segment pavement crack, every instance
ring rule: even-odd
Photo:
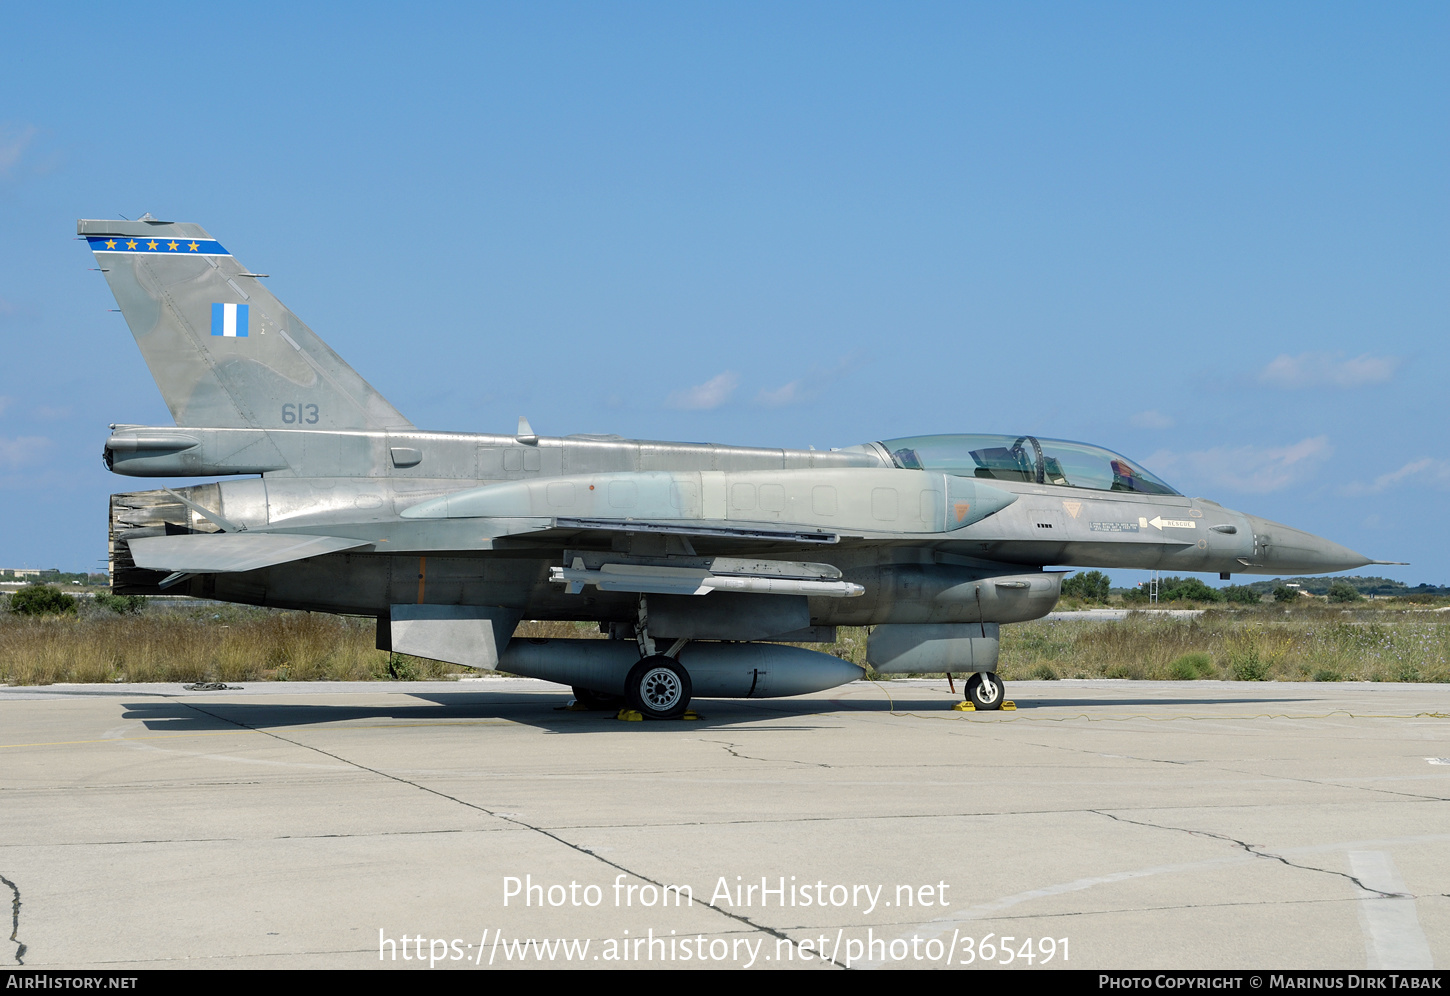
[[[1028,742],[1028,745],[1050,750],[1062,750],[1074,753],[1080,753],[1095,757],[1113,759],[1124,759],[1150,763],[1190,766],[1200,763],[1196,761],[1187,761],[1162,758],[1145,757],[1127,754],[1108,754],[1104,752],[1060,744],[1044,744]]]
[[[411,787],[538,834],[625,874],[664,890],[665,884],[598,854],[542,827],[530,823],[516,816],[500,813],[412,780],[371,767],[313,745],[294,740],[267,729],[254,726],[207,710],[188,701],[181,701],[182,705],[216,720],[260,733],[304,750],[309,750],[355,768]],[[719,907],[711,903],[703,903],[705,907],[755,930],[796,946],[796,941],[781,930],[755,921],[750,918]],[[848,967],[832,959],[824,959],[841,968]]]
[[[741,753],[737,749],[740,745],[724,741],[712,740],[701,738],[701,742],[717,744],[723,747],[734,758],[760,761],[769,763],[774,762],[784,762],[812,767],[829,768],[834,766],[821,762],[804,761],[792,758],[773,759],[758,757]]]
[[[21,904],[20,894],[17,885],[1,874],[0,881],[12,891],[12,931],[9,937],[10,941],[16,944],[16,950],[14,956],[17,965],[24,966],[23,957],[27,950],[27,945],[18,939],[19,925],[19,915]]]
[[[1365,892],[1387,899],[1415,899],[1411,894],[1385,891],[1368,886],[1357,877],[1348,873],[1307,865],[1298,864],[1282,856],[1258,849],[1255,845],[1229,836],[1212,832],[1127,819],[1101,810],[1088,810],[1094,813],[1117,821],[1151,828],[1167,830],[1228,842],[1256,857],[1279,862],[1288,867],[1316,872],[1346,879]]]
[[[1378,785],[1350,784],[1330,778],[1324,779],[1283,775],[1275,775],[1274,777],[1319,787],[1328,786],[1389,795],[1399,798],[1405,798],[1433,802],[1446,802],[1445,797],[1384,788]],[[1219,765],[1216,770],[1251,776],[1263,777],[1263,773],[1229,766]]]

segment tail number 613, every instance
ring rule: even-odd
[[[286,424],[317,424],[319,420],[319,407],[315,404],[284,404],[281,409],[282,422]]]

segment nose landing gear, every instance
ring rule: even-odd
[[[996,674],[989,672],[976,672],[964,683],[967,700],[971,702],[975,709],[985,711],[1001,709],[1005,700],[1005,684]]]

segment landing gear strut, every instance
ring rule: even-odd
[[[627,706],[648,719],[675,719],[686,713],[692,694],[692,684],[688,673],[675,658],[687,641],[677,639],[666,653],[658,653],[648,630],[648,608],[646,596],[642,593],[639,597],[636,633],[642,659],[632,667],[626,679],[625,698]]]

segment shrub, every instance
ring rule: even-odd
[[[1285,603],[1295,601],[1300,597],[1300,593],[1298,589],[1290,587],[1286,585],[1279,585],[1273,589],[1273,596],[1276,603]]]
[[[1108,601],[1111,585],[1110,579],[1101,571],[1094,570],[1084,573],[1080,572],[1063,580],[1061,587],[1061,595],[1066,598],[1077,598],[1085,601],[1104,602]]]
[[[1221,590],[1222,595],[1229,603],[1257,605],[1261,600],[1259,594],[1252,587],[1245,585],[1230,585]]]
[[[12,612],[24,615],[42,615],[76,613],[76,598],[47,585],[32,583],[12,594],[9,600],[9,607]]]
[[[1262,658],[1255,644],[1249,644],[1230,650],[1230,668],[1236,679],[1243,681],[1261,681],[1268,680],[1270,669],[1270,663]]]
[[[1191,653],[1182,656],[1171,662],[1168,667],[1170,677],[1175,680],[1195,680],[1209,677],[1215,674],[1215,669],[1210,656],[1206,653]]]
[[[1190,601],[1213,602],[1222,601],[1223,595],[1217,590],[1212,588],[1199,579],[1194,577],[1180,578],[1175,576],[1163,579],[1160,585],[1160,601]]]
[[[1347,581],[1337,580],[1331,583],[1328,592],[1328,600],[1332,603],[1345,603],[1354,602],[1362,599],[1362,595],[1351,585]]]
[[[107,592],[100,592],[94,598],[94,602],[98,607],[112,611],[118,614],[138,614],[146,607],[146,600],[143,596],[133,595],[118,595]]]

